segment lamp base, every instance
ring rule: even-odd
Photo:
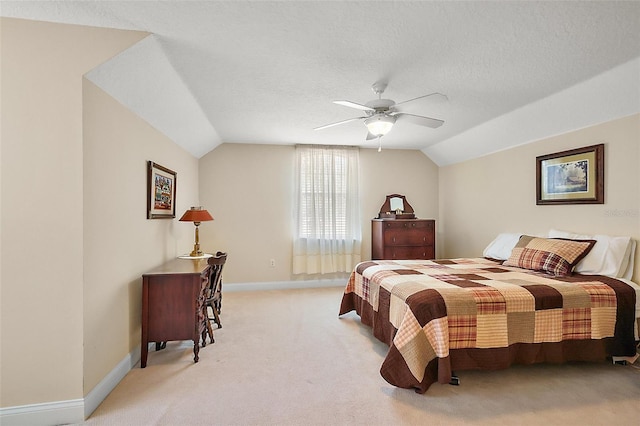
[[[203,255],[203,253],[200,249],[198,234],[198,229],[196,226],[196,240],[192,251],[190,254],[190,256],[194,257]]]

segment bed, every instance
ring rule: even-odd
[[[586,259],[589,252],[600,244],[593,253],[602,258],[603,239],[576,240],[519,235],[517,239],[510,235],[515,244],[501,247],[504,259],[482,257],[435,260],[383,260],[363,262],[357,265],[351,274],[342,298],[339,316],[355,310],[362,323],[372,328],[374,337],[390,346],[379,372],[389,384],[423,393],[434,383],[450,383],[456,372],[473,369],[503,370],[513,364],[560,363],[571,361],[601,362],[616,357],[633,357],[636,353],[640,292],[640,286],[622,277],[577,273],[576,265],[585,262],[595,264],[594,258]],[[625,265],[617,265],[616,275],[627,275],[635,246],[629,238]],[[501,234],[492,244],[505,244]],[[610,268],[609,261],[598,263]]]

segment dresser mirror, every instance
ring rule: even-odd
[[[404,195],[398,194],[391,194],[386,196],[386,200],[382,206],[378,215],[377,219],[414,219],[415,217],[414,211],[411,205],[407,201]]]
[[[397,213],[401,213],[404,212],[404,206],[403,199],[399,197],[393,197],[391,198],[390,199],[390,211]]]

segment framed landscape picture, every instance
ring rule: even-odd
[[[147,186],[147,219],[175,218],[176,183],[177,177],[177,173],[152,161],[148,161]]]
[[[590,146],[536,157],[536,204],[540,205],[557,204],[604,204],[604,144]]]

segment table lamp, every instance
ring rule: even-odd
[[[190,254],[191,257],[195,257],[202,256],[203,252],[200,250],[199,241],[199,226],[201,222],[214,220],[214,219],[207,210],[200,206],[198,207],[192,207],[184,213],[182,217],[178,220],[193,222],[195,226],[195,242],[193,251]]]

